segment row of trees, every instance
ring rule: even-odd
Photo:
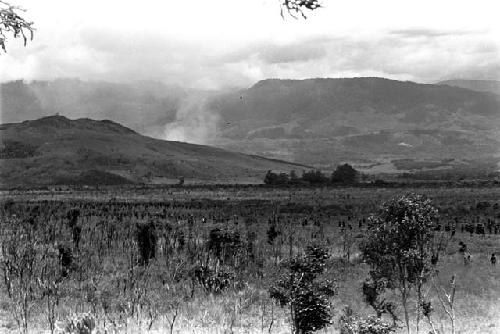
[[[303,171],[302,175],[299,177],[293,169],[289,174],[283,172],[281,173],[276,173],[270,170],[265,174],[264,183],[268,185],[317,185],[340,184],[354,184],[359,182],[360,173],[350,165],[346,163],[338,166],[334,172],[329,177],[319,170],[315,170]]]

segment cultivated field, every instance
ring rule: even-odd
[[[500,264],[493,266],[490,262],[491,253],[500,254],[500,188],[429,188],[407,189],[373,188],[316,188],[194,187],[162,188],[105,188],[98,190],[11,191],[2,193],[0,232],[2,245],[0,296],[0,332],[16,332],[25,325],[29,332],[68,330],[74,317],[86,313],[98,332],[217,333],[291,333],[289,308],[280,306],[270,295],[269,291],[283,273],[283,262],[302,254],[308,245],[319,245],[328,250],[330,256],[321,277],[334,281],[335,295],[330,298],[333,308],[333,323],[318,333],[340,333],[342,318],[348,307],[359,317],[374,315],[374,311],[364,300],[362,287],[370,268],[363,261],[358,247],[367,234],[367,219],[386,200],[411,191],[428,196],[439,211],[436,233],[444,236],[445,246],[437,264],[438,273],[423,291],[434,306],[433,321],[439,333],[451,333],[450,320],[440,304],[436,288],[442,295],[453,275],[456,280],[455,302],[456,333],[500,333]],[[398,332],[405,332],[401,306],[395,312],[400,320]],[[420,333],[428,333],[430,329],[427,320],[421,320]],[[464,254],[459,242],[466,243],[470,261],[464,261]],[[388,293],[386,299],[398,301],[396,294]],[[410,312],[416,307],[413,294],[410,300]]]

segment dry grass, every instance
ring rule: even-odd
[[[457,333],[500,334],[500,263],[495,267],[491,266],[489,259],[491,253],[500,254],[500,235],[483,237],[475,235],[471,238],[468,233],[459,233],[451,240],[445,253],[440,259],[438,280],[444,288],[452,276],[456,277],[457,287],[455,304]],[[291,333],[286,310],[272,303],[267,293],[267,287],[261,283],[249,282],[243,290],[230,290],[216,296],[204,293],[197,293],[194,299],[182,304],[174,325],[173,333]],[[351,204],[355,206],[361,203],[377,203],[399,191],[386,189],[343,189],[332,191],[310,190],[266,190],[261,193],[228,190],[212,193],[215,198],[231,198],[232,202],[244,198],[265,198],[270,199],[283,198],[325,205],[333,203]],[[348,306],[361,315],[368,315],[373,313],[363,300],[361,289],[362,282],[367,277],[368,267],[360,262],[357,250],[354,245],[351,263],[347,266],[339,266],[331,270],[331,275],[338,281],[338,295],[332,299],[336,311],[335,324],[318,333],[338,333],[338,318],[344,307]],[[145,333],[169,333],[170,324],[172,313],[164,314],[156,320],[149,331],[147,314],[139,314],[122,322],[120,327],[111,326],[103,313],[96,312],[95,316],[101,333],[107,328],[108,332]],[[443,189],[435,191],[432,195],[441,207],[451,206],[458,202],[462,205],[474,206],[478,200],[490,200],[499,194],[499,190],[454,190]],[[4,290],[0,294],[0,333],[13,333],[17,331],[15,323],[7,310],[8,306]],[[435,292],[432,289],[429,295],[435,307],[434,321],[443,334],[450,333],[449,321],[439,305]],[[325,229],[325,234],[331,235],[329,247],[333,255],[338,257],[342,252],[341,237],[333,222],[331,227]],[[35,311],[31,323],[31,333],[47,333],[48,326],[39,306]],[[87,305],[81,308],[69,300],[64,300],[58,310],[59,318],[63,319],[76,311],[80,312],[91,311]],[[154,196],[172,198],[200,198],[207,197],[207,193],[199,192],[190,193],[183,190],[174,190],[170,193]],[[458,243],[461,239],[467,244],[472,255],[472,263],[464,267],[463,258],[458,252]],[[37,198],[37,194],[14,195],[15,198],[33,199]],[[420,333],[427,333],[429,329],[423,320]],[[281,256],[286,257],[287,250],[283,248]],[[136,198],[142,198],[145,194],[135,194]],[[344,199],[345,195],[351,195],[351,199]],[[421,192],[432,194],[430,189]],[[54,193],[55,198],[63,195]],[[43,194],[42,199],[49,194]]]

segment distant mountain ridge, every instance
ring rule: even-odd
[[[219,96],[212,102],[212,108],[227,122],[220,127],[218,145],[235,150],[300,162],[306,161],[317,166],[330,167],[345,161],[355,163],[361,168],[375,166],[371,171],[389,171],[376,166],[387,165],[391,171],[398,171],[400,166],[391,162],[403,159],[438,162],[444,159],[472,160],[479,163],[495,161],[500,155],[500,96],[447,85],[420,84],[380,78],[344,78],[346,79],[264,80],[247,89]]]
[[[0,126],[0,184],[4,186],[57,184],[90,184],[155,183],[176,182],[179,177],[208,182],[260,182],[268,169],[288,171],[300,166],[280,161],[231,152],[207,146],[159,140],[144,136],[113,121],[84,119],[71,120],[63,116],[56,115],[19,123],[4,124]]]
[[[491,93],[500,94],[500,81],[496,80],[469,80],[458,79],[454,80],[448,80],[437,82],[441,85],[446,85],[464,88],[480,92],[489,92]]]
[[[2,122],[15,122],[59,113],[71,118],[112,119],[140,133],[156,137],[204,143],[233,151],[330,169],[341,163],[348,162],[369,173],[414,171],[420,168],[449,169],[464,165],[497,168],[500,157],[500,95],[474,90],[469,87],[457,87],[450,82],[443,84],[423,84],[372,77],[360,78],[323,78],[299,80],[268,79],[260,81],[249,88],[223,92],[208,92],[196,91],[154,82],[140,82],[123,84],[74,80],[58,80],[51,82],[12,82],[1,85]],[[476,89],[481,86],[474,80]]]

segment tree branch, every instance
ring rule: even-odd
[[[16,6],[10,4],[3,0],[0,0],[0,47],[6,53],[6,47],[7,35],[12,34],[13,38],[22,38],[25,47],[27,45],[28,35],[30,40],[33,40],[34,34],[33,22],[26,21],[22,16],[18,14],[19,11],[24,12],[26,11],[23,8]]]

